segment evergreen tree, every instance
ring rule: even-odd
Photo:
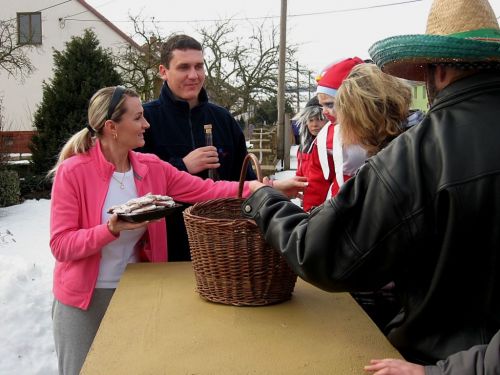
[[[54,50],[54,75],[49,83],[43,82],[43,98],[34,116],[34,124],[38,132],[33,138],[31,147],[34,172],[39,175],[44,174],[54,166],[59,152],[71,135],[84,127],[87,121],[87,112],[89,99],[99,88],[121,84],[121,77],[115,69],[112,60],[111,54],[100,46],[96,34],[86,29],[82,37],[73,37],[66,45],[66,49],[62,51]]]
[[[248,122],[259,124],[264,124],[271,125],[276,123],[278,115],[277,102],[277,96],[273,96],[257,105],[255,109],[253,117]],[[289,98],[285,98],[285,112],[290,114],[294,112]]]

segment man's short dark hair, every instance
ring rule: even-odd
[[[186,50],[191,49],[195,50],[202,51],[202,46],[196,39],[184,34],[172,35],[162,46],[161,51],[160,63],[167,68],[169,68],[170,61],[172,60],[174,50]]]

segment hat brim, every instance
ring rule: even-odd
[[[430,63],[459,62],[483,62],[500,61],[500,41],[486,41],[436,35],[402,35],[388,38],[377,42],[369,48],[369,53],[373,61],[386,73],[402,78],[415,81],[425,81],[425,65]]]

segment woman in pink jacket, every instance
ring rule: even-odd
[[[108,208],[148,193],[171,196],[175,200],[193,203],[204,200],[237,195],[238,182],[204,180],[181,171],[153,155],[137,153],[131,150],[144,145],[144,131],[150,126],[143,116],[143,110],[140,99],[134,91],[119,86],[100,89],[91,99],[88,111],[89,124],[70,139],[62,149],[58,162],[50,174],[55,174],[52,192],[50,229],[50,247],[56,260],[53,281],[54,302],[52,313],[56,349],[60,374],[78,374],[114,291],[127,264],[140,261],[161,262],[167,261],[165,226],[163,220],[154,222],[130,223],[120,220],[116,214],[107,214]],[[304,179],[295,177],[288,180],[276,181],[274,187],[294,196],[305,184]],[[249,182],[245,182],[244,196],[249,195]]]

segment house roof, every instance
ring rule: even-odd
[[[83,0],[75,0],[87,9],[98,18],[102,21],[109,27],[118,34],[130,44],[130,45],[139,50],[141,49],[140,45],[138,44],[131,38],[127,35],[120,29],[105,17],[94,8]]]

